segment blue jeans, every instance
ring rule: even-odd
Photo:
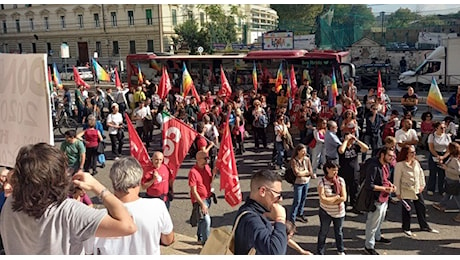
[[[325,244],[327,236],[331,222],[333,223],[335,239],[337,250],[339,252],[344,252],[343,233],[343,227],[344,217],[336,218],[331,217],[324,209],[320,208],[319,211],[320,225],[320,229],[318,234],[317,247],[317,254],[324,255],[325,251]]]
[[[211,218],[208,211],[208,214],[204,215],[205,216],[198,221],[197,236],[199,241],[203,244],[206,242],[210,234],[211,222]],[[204,200],[205,206],[206,204],[209,210],[211,204],[211,200],[212,199],[208,198]]]
[[[427,185],[427,190],[430,191],[435,192],[436,188],[437,183],[438,191],[441,195],[445,190],[444,188],[445,172],[442,168],[438,167],[436,163],[433,160],[432,156],[430,154],[429,157],[428,163],[429,169],[429,175]],[[444,154],[440,153],[438,154],[442,155]]]
[[[309,187],[309,183],[305,183],[307,184],[294,184],[294,189],[293,202],[290,217],[291,222],[295,223],[296,216],[303,216],[304,212],[304,208],[307,196],[308,189]]]
[[[284,149],[283,142],[275,142],[276,154],[276,163],[278,166],[282,166],[283,165],[284,155]]]
[[[369,249],[374,249],[375,245],[375,240],[381,240],[381,226],[384,220],[386,215],[386,211],[388,207],[388,201],[383,203],[377,201],[374,203],[377,209],[373,212],[368,212],[367,215],[365,234],[365,247]]]

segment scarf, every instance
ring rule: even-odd
[[[341,186],[338,175],[335,175],[335,176],[331,178],[326,175],[325,178],[330,182],[334,184],[335,193],[338,195],[341,195]]]

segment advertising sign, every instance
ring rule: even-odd
[[[263,43],[262,44],[262,49],[265,50],[290,50],[294,49],[294,36],[293,32],[289,31],[280,32],[278,31],[274,31],[272,32],[268,32],[263,34],[262,39]]]

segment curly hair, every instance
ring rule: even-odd
[[[59,149],[46,143],[36,143],[38,144],[24,146],[19,150],[16,161],[12,177],[13,193],[12,195],[14,199],[12,207],[14,211],[22,211],[26,214],[37,219],[41,217],[48,209],[52,205],[59,205],[68,197],[70,186],[70,178],[66,171],[68,166],[67,159],[64,153]]]

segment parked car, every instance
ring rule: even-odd
[[[376,88],[378,80],[378,71],[380,70],[383,86],[390,86],[391,84],[390,64],[378,63],[373,63],[371,64],[364,64],[360,66],[356,69],[356,75],[355,84],[359,89],[363,89]]]
[[[84,80],[92,80],[94,79],[93,74],[90,68],[82,66],[83,67],[77,67],[77,69],[81,78]],[[74,76],[73,67],[66,67],[61,73],[60,71],[60,76],[62,80],[74,80]]]

